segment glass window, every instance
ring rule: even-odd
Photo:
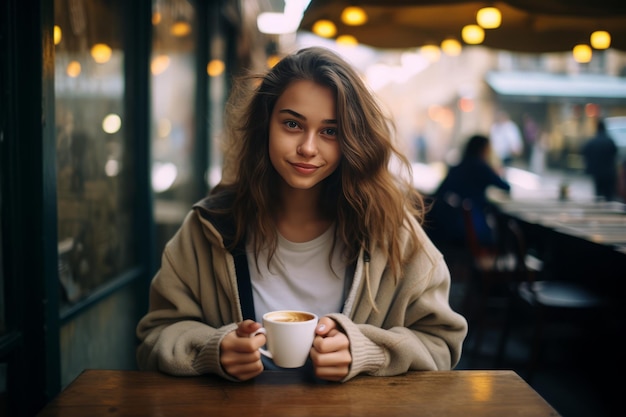
[[[208,94],[209,108],[212,109],[209,122],[211,127],[210,131],[211,135],[210,148],[211,162],[210,160],[209,183],[211,188],[216,186],[222,179],[223,157],[223,115],[221,110],[225,107],[228,93],[227,88],[226,55],[226,41],[221,33],[214,33],[212,39],[211,56],[207,68],[207,73],[209,76],[209,88]]]
[[[195,185],[198,180],[195,154],[197,140],[195,103],[196,97],[197,12],[188,0],[154,0],[152,21],[153,25],[153,39],[151,63],[151,101],[152,184],[155,195],[155,219],[160,247],[159,251],[178,227],[193,203],[199,198]]]
[[[137,260],[133,238],[133,219],[134,171],[132,149],[124,129],[125,120],[124,97],[124,57],[122,45],[121,23],[123,2],[100,0],[55,0],[55,86],[57,173],[59,274],[62,292],[61,306],[74,304],[134,264]]]

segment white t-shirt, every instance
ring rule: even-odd
[[[343,245],[337,244],[332,256],[332,270],[329,264],[329,254],[335,229],[332,225],[328,230],[318,237],[308,242],[296,243],[287,240],[279,234],[277,249],[268,270],[267,259],[268,253],[266,249],[259,254],[258,269],[254,260],[253,249],[249,240],[246,248],[254,301],[256,321],[261,322],[263,314],[270,311],[288,309],[310,311],[321,317],[329,313],[341,311],[343,300],[346,269],[346,262],[343,256]]]

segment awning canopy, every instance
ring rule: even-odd
[[[489,72],[486,76],[486,82],[497,94],[505,96],[530,99],[562,98],[567,99],[593,99],[626,100],[626,79],[612,76],[597,74],[580,74],[576,75],[518,72]]]
[[[360,43],[379,48],[408,48],[421,46],[428,43],[439,43],[450,36],[460,40],[462,26],[476,23],[476,12],[482,7],[490,5],[498,7],[502,14],[502,23],[499,28],[485,30],[484,46],[504,50],[535,53],[569,51],[578,43],[589,43],[590,34],[596,30],[607,30],[612,36],[611,47],[626,52],[626,0],[506,0],[491,2],[461,0],[312,0],[305,13],[300,26],[301,30],[312,31],[313,24],[320,19],[327,19],[334,22],[338,30],[337,35],[349,34],[355,36]],[[361,26],[348,26],[342,23],[340,17],[342,10],[348,5],[358,5],[366,11],[369,17],[367,23]]]

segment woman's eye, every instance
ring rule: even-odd
[[[333,137],[337,135],[337,129],[333,128],[327,128],[323,130],[322,133],[327,136],[333,136]]]
[[[297,122],[293,121],[286,121],[285,124],[288,128],[293,129],[297,129],[299,126]]]

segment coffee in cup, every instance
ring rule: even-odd
[[[261,333],[265,334],[267,339],[266,348],[259,348],[260,352],[265,356],[271,359],[277,366],[285,368],[295,368],[303,366],[307,359],[314,340],[318,317],[314,314],[309,312],[293,310],[281,310],[266,313],[263,317],[263,327],[252,334],[254,336]]]
[[[266,314],[264,317],[264,319],[272,321],[281,322],[304,322],[312,320],[315,318],[315,315],[311,313],[299,311],[276,311]]]

